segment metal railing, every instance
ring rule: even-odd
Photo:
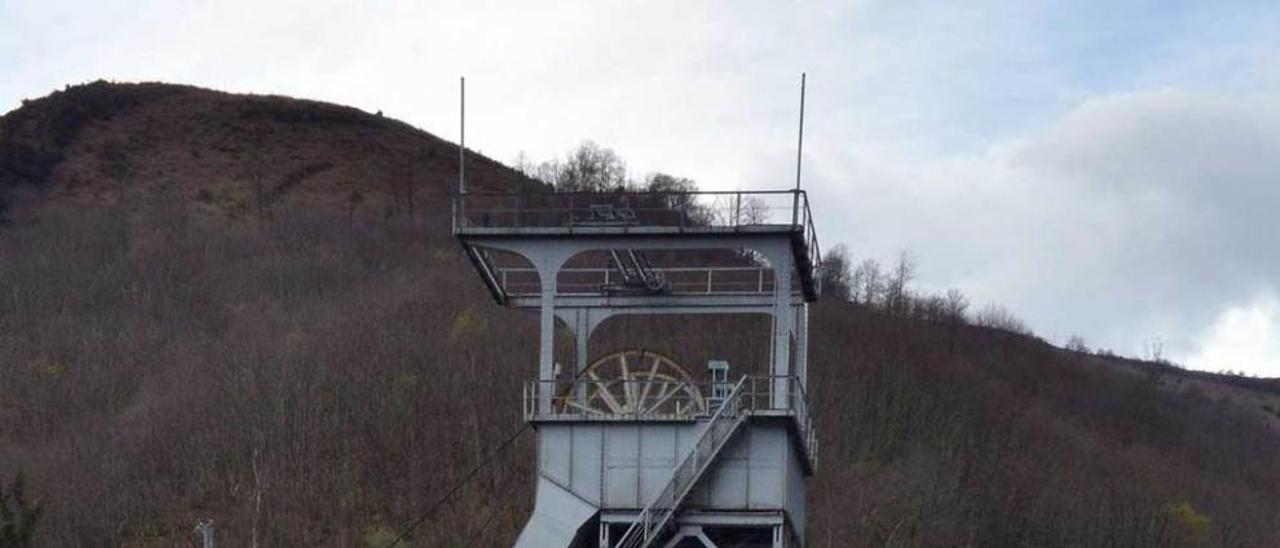
[[[746,376],[743,380],[747,382],[743,395],[743,408],[752,413],[765,414],[781,412],[794,418],[796,428],[811,464],[816,465],[817,449],[817,439],[811,416],[808,409],[807,393],[803,385],[796,376]],[[782,394],[783,398],[775,398],[775,394]]]
[[[643,420],[691,420],[707,416],[712,383],[671,380],[582,380],[569,381],[527,381],[524,388],[524,414],[526,420],[568,419],[610,421]],[[544,405],[549,407],[549,412],[538,411]]]
[[[821,270],[822,262],[821,251],[816,234],[816,230],[813,223],[813,217],[807,197],[802,191],[796,190],[797,213],[799,211],[801,202],[803,202],[803,228],[801,232],[803,245],[803,257],[807,258],[810,263],[807,270],[812,277],[815,294],[821,294]],[[807,269],[801,268],[802,273]],[[804,199],[800,200],[801,195]]]
[[[527,381],[524,388],[523,407],[525,420],[623,421],[654,420],[698,421],[707,419],[719,410],[718,402],[711,398],[713,383],[670,380],[607,380],[581,379],[579,380]],[[817,440],[803,384],[794,376],[764,376],[750,375],[741,377],[737,385],[741,387],[738,406],[748,414],[791,416],[811,464],[816,466]]]
[[[815,272],[822,261],[807,194],[802,190],[777,191],[719,191],[673,192],[647,191],[582,192],[467,193],[455,197],[453,212],[453,232],[460,233],[469,229],[560,230],[567,232],[600,230],[665,229],[689,233],[748,231],[760,229],[778,229],[796,233]]]
[[[744,395],[743,391],[748,379],[743,377],[707,422],[704,430],[689,452],[675,468],[669,481],[646,505],[637,516],[636,521],[624,532],[615,548],[646,548],[660,537],[689,493],[714,460],[717,455],[746,418],[741,405]]]
[[[770,295],[774,289],[774,271],[765,267],[738,267],[706,266],[702,267],[653,267],[654,271],[660,273],[667,282],[667,293],[679,295]],[[621,285],[622,280],[618,270],[610,268],[565,268],[560,271],[556,287],[558,295],[587,295],[600,294]],[[498,282],[506,293],[512,297],[539,296],[541,286],[536,269],[524,267],[502,268],[494,268]],[[795,284],[796,292],[800,290],[799,284]]]
[[[467,193],[458,198],[454,221],[455,228],[550,228],[636,226],[687,228],[770,226],[774,225],[803,227],[808,221],[808,203],[804,191],[787,190],[783,191],[713,191],[679,192],[645,191],[584,192]]]

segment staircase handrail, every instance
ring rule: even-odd
[[[659,537],[676,512],[680,505],[728,439],[735,432],[745,415],[741,412],[741,396],[748,379],[745,375],[735,386],[730,395],[712,416],[701,436],[695,441],[691,450],[673,471],[671,479],[646,505],[616,544],[616,548],[646,548]],[[662,503],[667,499],[671,499],[667,505]]]

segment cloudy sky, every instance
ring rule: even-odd
[[[468,143],[491,157],[509,161],[522,151],[536,160],[560,154],[585,138],[616,149],[636,174],[659,170],[696,178],[707,189],[783,188],[792,183],[799,72],[809,73],[805,171],[824,243],[846,242],[856,257],[891,262],[904,249],[917,259],[922,289],[961,288],[978,306],[1000,302],[1053,343],[1080,334],[1090,346],[1138,356],[1153,339],[1163,341],[1164,355],[1192,367],[1280,377],[1280,250],[1276,239],[1280,179],[1280,2],[1210,1],[743,2],[267,2],[263,1],[65,2],[0,0],[0,111],[68,84],[96,79],[172,81],[242,92],[289,94],[379,110],[449,139],[456,139],[457,76],[468,77]]]

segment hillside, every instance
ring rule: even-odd
[[[23,469],[47,510],[36,534],[37,546],[195,546],[191,529],[199,519],[214,518],[221,546],[381,546],[520,424],[520,383],[535,372],[535,317],[496,308],[449,236],[447,196],[455,183],[457,146],[399,122],[345,107],[277,97],[243,96],[172,85],[93,83],[34,100],[0,119],[0,192],[9,206],[0,234],[0,479]],[[926,321],[826,299],[813,310],[810,376],[822,450],[810,493],[809,534],[815,546],[1280,546],[1280,515],[1280,389],[1274,382],[1191,373],[1158,364],[1065,351],[1032,337],[955,322]],[[413,534],[413,546],[508,545],[529,512],[533,452],[528,435]],[[737,325],[700,319],[676,323],[625,322],[602,336],[665,342],[686,363],[700,363],[713,348],[748,345]],[[475,188],[502,189],[538,184],[477,154],[467,165]]]
[[[160,196],[179,198],[194,208],[232,218],[268,217],[280,208],[299,207],[384,216],[414,216],[439,203],[457,178],[457,146],[397,121],[343,106],[271,96],[235,95],[169,84],[116,85],[97,81],[26,102],[0,123],[0,197],[38,190],[43,197],[64,204],[119,204]],[[468,182],[476,190],[505,188],[532,182],[490,159],[471,153]]]

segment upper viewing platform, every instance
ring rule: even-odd
[[[635,251],[666,249],[713,250],[737,247],[748,249],[751,241],[785,239],[790,245],[796,283],[791,286],[806,300],[815,300],[819,291],[816,273],[822,261],[806,192],[799,190],[770,191],[668,192],[656,191],[483,193],[468,193],[454,198],[453,229],[501,303],[536,293],[536,274],[533,269],[495,259],[483,249],[505,241],[593,241],[593,249],[612,255],[611,268],[583,268],[567,265],[558,292],[609,294],[633,276],[643,275],[645,281],[661,280],[650,292],[673,296],[766,294],[772,291],[774,273],[744,256],[716,261],[714,254],[706,253],[696,259],[671,260],[660,253],[652,263],[646,256],[627,256]]]

